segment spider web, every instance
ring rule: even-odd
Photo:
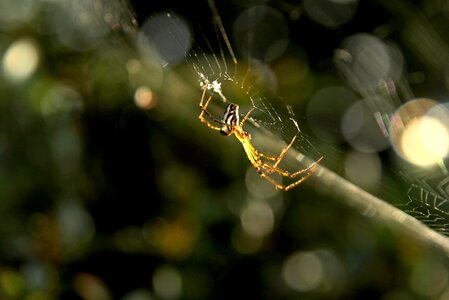
[[[406,193],[408,199],[404,202],[396,205],[431,228],[446,235],[449,235],[449,178],[444,172],[433,169],[426,170],[418,169],[414,171],[402,171],[397,174],[410,186]]]
[[[244,126],[246,130],[250,131],[258,147],[266,148],[274,154],[280,151],[285,146],[273,147],[277,140],[288,144],[295,137],[293,146],[302,154],[314,160],[322,156],[314,145],[312,138],[303,132],[292,107],[286,104],[277,96],[275,91],[272,87],[273,76],[268,65],[262,60],[260,53],[252,52],[252,42],[258,38],[253,31],[248,30],[246,44],[247,52],[243,54],[235,52],[231,39],[228,35],[214,2],[210,0],[208,2],[212,16],[211,25],[214,29],[215,39],[206,36],[201,26],[195,28],[199,36],[193,44],[192,48],[186,55],[186,61],[195,75],[199,91],[206,87],[208,95],[212,95],[213,99],[210,106],[212,113],[216,118],[220,119],[226,105],[233,102],[240,106],[240,116],[243,117],[249,109],[254,109]],[[248,8],[248,16],[256,18]],[[249,122],[252,126],[249,129]]]

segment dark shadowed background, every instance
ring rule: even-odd
[[[261,69],[259,87],[266,88],[292,106],[300,125],[314,149],[311,159],[325,154],[322,164],[369,192],[419,218],[443,234],[449,223],[445,208],[447,173],[444,161],[449,147],[448,119],[438,117],[427,132],[429,148],[443,151],[417,152],[420,144],[400,142],[391,136],[399,115],[403,121],[397,130],[404,131],[408,121],[398,110],[405,103],[419,103],[419,111],[446,105],[449,82],[449,2],[440,0],[410,1],[390,0],[216,1],[217,14],[211,11],[211,1],[151,1],[89,0],[45,1],[5,0],[0,5],[0,299],[114,299],[135,300],[168,299],[449,299],[449,258],[441,249],[375,220],[375,211],[359,212],[322,190],[318,175],[288,192],[281,192],[258,177],[236,138],[224,138],[198,121],[201,86],[196,66],[209,70],[207,64],[223,57],[232,66],[229,50],[216,23],[219,16],[238,60],[237,66],[245,71],[247,58]]]

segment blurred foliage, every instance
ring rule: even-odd
[[[5,0],[0,5],[0,52],[2,73],[0,85],[0,299],[227,299],[231,298],[272,299],[446,299],[449,294],[448,258],[437,249],[376,223],[320,193],[318,180],[312,180],[287,193],[277,192],[252,169],[237,141],[224,138],[203,126],[197,119],[201,90],[188,65],[181,60],[165,68],[154,54],[143,53],[139,40],[139,27],[155,13],[175,11],[193,28],[200,21],[204,37],[216,38],[207,1],[172,3],[125,2],[117,0],[45,1]],[[308,101],[323,87],[347,85],[335,69],[333,61],[334,52],[346,37],[359,32],[367,32],[396,43],[408,65],[407,75],[417,95],[437,98],[447,94],[447,58],[449,5],[447,1],[317,1],[331,12],[339,2],[348,2],[350,7],[335,19],[326,19],[323,25],[313,18],[321,16],[310,1],[267,1],[267,5],[285,20],[291,44],[285,55],[268,62],[278,82],[278,93],[295,108],[302,124],[313,127],[305,121]],[[377,178],[381,183],[370,181],[364,187],[376,193],[406,199],[402,181],[387,175],[392,154],[384,149],[364,166],[366,173],[382,162]],[[330,133],[329,141],[316,139],[317,147],[337,149],[324,163],[339,173],[345,173],[342,161],[354,149],[337,134]],[[231,2],[224,4],[216,3],[227,29],[240,10],[265,1]],[[420,43],[430,35],[432,42]]]

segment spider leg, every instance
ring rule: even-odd
[[[253,106],[246,114],[240,123],[239,125],[241,128],[251,113],[253,112],[254,108]]]
[[[306,173],[312,170],[312,174],[314,170],[313,170],[324,157],[322,156],[316,161],[307,167],[296,172],[291,173],[287,171],[264,162],[261,166],[266,172],[271,173],[275,172],[285,177],[292,178],[294,178],[301,174]]]
[[[285,190],[286,187],[283,185],[274,180],[274,179],[265,173],[261,172],[259,172],[260,176],[264,179],[271,183],[271,184],[275,186],[276,189]]]
[[[309,173],[302,177],[298,180],[297,181],[292,183],[287,186],[286,186],[284,190],[287,191],[295,187],[307,179],[314,173],[315,169],[312,169]]]
[[[272,161],[276,161],[274,165],[272,166],[276,168],[277,166],[282,160],[284,156],[293,144],[296,138],[296,134],[291,141],[286,147],[282,149],[281,153],[277,156],[273,155],[268,155],[261,153],[260,152],[260,156]]]
[[[204,118],[204,114],[205,114],[212,120],[220,124],[223,122],[217,119],[209,113],[206,109],[212,99],[212,95],[210,96],[209,97],[205,104],[203,106],[203,102],[205,95],[206,89],[204,89],[202,97],[199,105],[201,110],[201,112],[199,116],[198,117],[201,122],[206,125],[210,128],[216,130],[220,130],[221,128],[220,126],[216,126],[210,123]]]
[[[283,149],[280,154],[277,158],[276,160],[277,160],[273,166],[275,168],[277,168],[278,164],[281,162],[284,157],[284,156],[293,144],[296,139],[296,134],[292,139],[290,143],[284,148]]]
[[[261,173],[260,175],[261,177],[269,182],[274,185],[276,189],[287,191],[295,187],[310,177],[314,172],[314,171],[309,172],[309,173],[302,177],[298,180],[286,186],[277,182],[271,177],[265,173]]]
[[[203,103],[205,96],[207,88],[207,84],[206,84],[203,89],[203,91],[201,99],[199,104],[200,108],[203,108]],[[207,103],[205,107],[205,108],[207,107]],[[210,101],[206,102],[208,103]]]
[[[258,152],[259,156],[263,157],[269,160],[276,161],[273,166],[275,169],[277,166],[282,160],[287,152],[293,144],[296,139],[297,135],[295,135],[290,142],[286,147],[282,149],[281,153],[277,156],[273,155],[268,155]],[[241,129],[243,125],[249,116],[253,111],[256,108],[252,107],[246,114],[240,123],[239,127],[240,125]]]
[[[296,137],[292,139],[289,145],[282,150],[280,155],[276,157],[272,156],[264,155],[261,153],[253,146],[248,138],[243,137],[239,139],[242,144],[249,159],[253,166],[261,177],[269,182],[274,185],[276,189],[279,189],[287,191],[288,190],[295,187],[312,175],[315,171],[318,164],[323,158],[322,156],[316,161],[314,163],[303,169],[292,173],[277,167],[278,162],[283,158],[285,154],[292,145]],[[306,173],[306,174],[297,180],[292,183],[288,185],[284,185],[278,182],[270,176],[270,174],[277,173],[281,175],[292,179],[298,176],[298,175]],[[272,165],[266,162],[261,159],[262,157],[273,160],[276,160],[276,163]],[[247,116],[249,115],[247,112]]]
[[[267,164],[263,164],[262,168],[266,169],[264,168],[271,167],[267,170],[275,171],[284,176],[291,178],[298,175],[304,173],[308,173],[296,181],[288,185],[284,185],[275,181],[272,177],[265,173],[260,169],[258,171],[261,177],[269,182],[274,185],[276,189],[287,191],[295,187],[310,177],[315,171],[318,163],[323,157],[320,158],[320,159],[305,169],[299,171],[295,173],[290,174],[286,171],[275,168],[272,168],[272,166]]]
[[[288,177],[293,178],[301,174],[308,172],[310,169],[312,174],[314,172],[316,167],[319,163],[324,157],[325,156],[321,156],[318,160],[313,163],[306,168],[290,174]]]
[[[267,155],[262,153],[258,154],[262,157],[266,158],[268,160],[276,161],[278,158],[278,156],[272,155]]]

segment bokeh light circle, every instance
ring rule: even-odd
[[[295,290],[303,292],[314,290],[322,283],[324,276],[324,267],[320,257],[313,252],[298,252],[289,257],[285,262],[282,271],[283,278],[289,287]]]
[[[5,53],[2,60],[2,66],[3,74],[8,78],[15,81],[21,81],[26,79],[32,75],[38,66],[39,62],[39,53],[38,48],[36,44],[32,39],[28,38],[21,38],[11,44]]]
[[[258,5],[249,8],[241,13],[236,20],[234,24],[234,35],[236,44],[241,53],[248,57],[257,59],[261,61],[270,61],[280,56],[286,49],[289,43],[288,33],[289,32],[286,20],[280,12],[270,7],[263,5]]]
[[[403,71],[404,59],[402,54],[398,48],[393,44],[388,44],[379,38],[373,35],[365,33],[359,33],[346,38],[343,42],[340,49],[336,52],[337,65],[347,78],[354,88],[359,90],[376,89],[387,79],[399,79]]]
[[[351,20],[355,13],[358,5],[358,0],[304,0],[304,9],[308,16],[316,22],[327,27],[333,28],[343,24]]]
[[[443,262],[436,257],[428,257],[430,258],[425,258],[419,261],[413,266],[409,279],[409,283],[412,290],[417,294],[429,299],[444,299],[436,297],[447,287],[449,277],[449,273],[447,268]]]
[[[62,45],[76,51],[86,51],[97,47],[103,40],[108,33],[110,29],[104,19],[97,12],[88,1],[55,1],[53,5],[43,12],[45,16],[45,22],[48,27],[49,33],[53,34],[57,41]]]
[[[192,45],[192,36],[190,28],[186,22],[178,15],[171,13],[160,13],[148,18],[143,25],[138,36],[138,46],[143,55],[150,58],[159,58],[163,66],[178,64],[183,61],[185,57]]]
[[[369,106],[368,101],[362,100],[354,103],[345,113],[342,119],[341,128],[346,141],[354,148],[360,152],[371,153],[378,152],[384,150],[388,147],[388,141],[382,132],[376,119],[372,111]]]
[[[243,230],[249,235],[253,237],[258,238],[262,237],[270,233],[274,226],[275,219],[273,211],[267,203],[263,201],[251,201],[242,211],[240,217]]]
[[[415,165],[422,166],[430,166],[439,162],[446,157],[449,151],[449,112],[446,107],[433,100],[422,98],[407,102],[397,110],[392,118],[390,133],[390,140],[392,145],[396,152],[405,160]]]
[[[7,28],[13,28],[31,20],[33,18],[39,7],[39,1],[17,0],[12,1],[8,0],[3,0],[5,1],[0,1],[0,28],[4,29]]]
[[[366,153],[355,151],[349,151],[345,159],[344,165],[346,177],[352,182],[359,186],[363,188],[370,188],[375,187],[378,182],[380,182],[382,173],[382,165],[379,156],[375,153]]]
[[[333,296],[338,295],[346,280],[346,273],[341,261],[331,250],[325,249],[318,249],[310,251],[297,251],[288,256],[284,262],[281,271],[282,277],[287,286],[293,290],[300,292],[316,292],[332,294]]]
[[[182,279],[181,274],[177,268],[171,265],[161,265],[154,271],[152,280],[155,292],[160,298],[165,299],[176,299],[180,297],[182,293]]]
[[[134,101],[135,103],[139,108],[148,110],[154,108],[157,104],[157,98],[154,92],[147,86],[141,86],[136,89],[136,90],[134,94]]]
[[[327,142],[338,142],[344,139],[343,137],[340,125],[345,112],[353,103],[357,102],[358,98],[353,92],[343,87],[337,86],[330,86],[332,87],[327,87],[320,90],[315,93],[309,102],[307,109],[307,117],[309,124],[316,135]]]

